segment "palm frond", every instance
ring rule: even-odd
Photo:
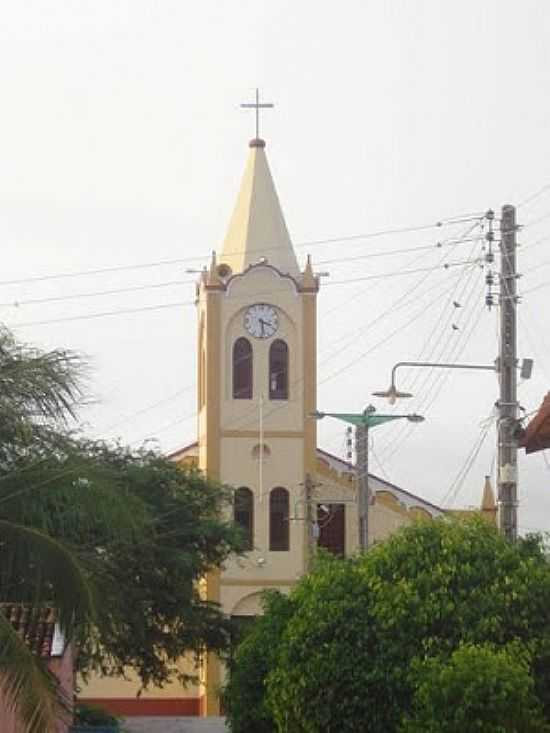
[[[25,728],[26,733],[49,733],[57,730],[56,726],[59,719],[68,715],[68,701],[64,697],[58,682],[39,657],[33,654],[25,642],[19,635],[0,608],[0,688],[8,704]]]
[[[71,637],[76,625],[84,625],[93,617],[94,609],[92,589],[83,569],[69,548],[46,534],[36,529],[0,519],[0,600],[14,602],[27,602],[35,605],[48,604],[56,610],[59,626],[67,637]]]
[[[82,360],[74,353],[60,349],[44,352],[17,343],[10,331],[4,327],[0,327],[0,411],[4,419],[20,420],[38,418],[46,418],[64,421],[67,416],[74,417],[76,404],[82,395],[81,382],[83,374]]]

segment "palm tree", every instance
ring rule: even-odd
[[[83,364],[75,354],[61,350],[45,352],[18,344],[8,329],[0,327],[0,601],[25,603],[31,613],[39,614],[45,606],[54,608],[57,622],[67,639],[71,637],[78,626],[87,624],[93,617],[92,591],[83,568],[70,548],[39,529],[14,520],[10,507],[15,494],[10,491],[11,480],[17,476],[19,487],[29,445],[44,440],[45,453],[52,448],[51,436],[59,428],[65,428],[82,396]],[[48,733],[55,730],[58,719],[66,710],[67,701],[62,698],[56,681],[40,659],[32,652],[6,616],[0,604],[0,689],[29,733]]]

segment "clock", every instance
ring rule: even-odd
[[[266,339],[270,338],[277,332],[279,324],[277,311],[273,306],[263,303],[259,303],[251,306],[246,310],[244,317],[244,326],[246,330],[251,336],[261,339]]]

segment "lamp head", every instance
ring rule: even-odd
[[[372,395],[379,397],[387,398],[390,404],[394,405],[398,398],[410,398],[414,396],[410,393],[402,392],[396,389],[395,384],[392,383],[387,391],[383,391],[373,392]]]
[[[414,413],[407,415],[407,420],[413,423],[419,423],[424,421],[425,417],[421,415]]]

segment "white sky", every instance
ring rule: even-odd
[[[277,107],[263,115],[262,134],[291,235],[296,244],[418,225],[523,201],[550,183],[550,6],[547,1],[351,1],[337,3],[264,1],[218,2],[27,1],[8,5],[0,25],[0,240],[2,244],[0,316],[20,338],[44,347],[63,346],[88,354],[93,370],[90,388],[98,403],[83,414],[92,434],[135,443],[152,436],[168,451],[195,439],[195,312],[190,305],[91,319],[29,325],[68,317],[192,301],[194,289],[184,268],[202,266],[210,250],[220,247],[235,199],[253,129],[252,114],[239,109],[239,102],[251,100],[255,86]],[[438,239],[462,234],[467,224],[419,232],[296,248],[302,262],[308,249],[319,269],[332,273],[319,295],[319,408],[328,411],[360,410],[372,400],[384,412],[389,407],[369,393],[387,387],[393,362],[425,356],[435,346],[434,356],[490,364],[496,355],[496,313],[484,310],[483,271],[455,269],[413,274],[340,285],[327,282],[432,266],[447,252],[451,262],[467,258],[472,244],[436,249]],[[398,408],[423,412],[428,420],[410,432],[399,422],[373,431],[374,451],[389,479],[438,503],[466,461],[497,396],[496,380],[491,373],[455,373],[449,375],[424,373],[402,373],[397,386],[410,387],[418,397]],[[527,412],[535,409],[550,386],[549,286],[550,282],[550,187],[519,210],[521,291],[527,292],[520,308],[519,356],[535,357],[534,377],[518,391]],[[550,529],[549,470],[541,453],[526,457],[520,453],[520,527]],[[493,468],[495,438],[493,427],[456,496],[455,507],[478,503],[485,475]],[[7,285],[8,280],[194,257],[190,262]],[[321,446],[343,455],[342,424],[325,420],[320,426]],[[365,328],[413,286],[419,299]],[[433,250],[350,261],[343,258],[432,244]],[[90,297],[85,294],[155,284],[162,287]],[[26,300],[73,295],[78,297],[50,303],[24,304]],[[464,306],[453,313],[452,299],[459,293]],[[372,471],[383,473],[373,457]]]

